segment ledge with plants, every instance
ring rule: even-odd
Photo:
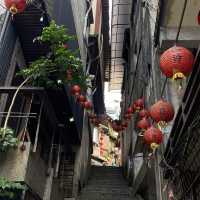
[[[17,147],[19,140],[14,136],[14,131],[7,126],[11,111],[18,93],[21,88],[28,82],[33,86],[56,89],[61,88],[65,85],[69,85],[71,88],[71,93],[80,104],[84,108],[88,110],[92,110],[92,103],[86,99],[87,98],[82,94],[86,93],[88,87],[88,76],[84,73],[82,64],[78,56],[78,51],[73,51],[68,48],[68,42],[75,39],[75,37],[68,34],[66,28],[63,26],[58,26],[53,20],[49,26],[44,28],[42,32],[41,36],[37,37],[33,42],[37,42],[45,44],[49,47],[49,51],[47,55],[40,58],[31,63],[29,67],[22,69],[17,75],[23,76],[25,79],[21,85],[19,86],[14,95],[5,120],[4,126],[0,130],[0,152],[4,152],[12,148]]]
[[[7,200],[16,199],[21,195],[23,191],[27,189],[26,186],[21,183],[17,182],[8,181],[7,179],[0,177],[0,198],[7,199]]]

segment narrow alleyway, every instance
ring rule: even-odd
[[[113,200],[111,199],[120,200],[131,200],[131,191],[128,186],[127,182],[125,180],[122,175],[122,168],[118,167],[114,167],[102,166],[101,167],[97,166],[92,166],[91,171],[90,177],[88,183],[84,189],[82,191],[78,199],[79,200]]]

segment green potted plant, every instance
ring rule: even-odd
[[[82,90],[86,90],[88,86],[87,79],[88,81],[88,76],[83,72],[83,68],[80,60],[78,57],[78,51],[73,51],[68,48],[67,43],[70,41],[75,39],[75,37],[68,34],[66,28],[63,26],[58,26],[53,20],[49,26],[44,28],[41,35],[34,40],[47,45],[50,50],[48,54],[44,57],[42,57],[31,63],[31,65],[27,68],[22,69],[19,74],[25,77],[31,77],[32,84],[35,86],[40,86],[48,88],[57,88],[61,85],[65,85],[67,83],[74,85],[76,84],[80,86]]]
[[[0,177],[0,197],[4,198],[8,200],[15,199],[21,195],[22,191],[26,190],[26,186],[21,183],[17,182],[8,181],[6,178]]]

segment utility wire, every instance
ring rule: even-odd
[[[182,12],[181,17],[179,24],[177,33],[175,41],[175,44],[177,44],[179,37],[182,25],[184,16],[185,14],[185,12],[187,5],[188,0],[185,0],[184,5]]]
[[[175,45],[177,45],[180,33],[182,26],[183,21],[186,9],[188,1],[189,0],[185,0],[184,3],[184,4],[181,15],[180,22],[179,23],[177,32],[175,41]],[[161,99],[163,97],[164,91],[166,87],[168,78],[166,77],[164,84],[161,91]]]

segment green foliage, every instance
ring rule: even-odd
[[[9,181],[5,178],[1,177],[0,178],[0,197],[3,197],[8,199],[12,199],[16,197],[18,193],[22,192],[22,191],[26,190],[26,186],[20,183]]]
[[[37,37],[37,40],[43,42],[48,43],[52,46],[59,45],[57,46],[64,44],[69,41],[75,39],[75,37],[67,34],[67,30],[64,26],[60,26],[56,25],[55,21],[51,21],[50,26],[44,28],[41,36]]]
[[[11,148],[16,148],[18,144],[18,142],[19,142],[17,138],[15,137],[14,132],[12,129],[8,128],[4,129],[5,128],[0,128],[0,152],[4,152]]]
[[[49,26],[44,28],[41,35],[35,39],[48,45],[50,49],[50,53],[45,57],[40,58],[32,63],[29,67],[22,70],[19,74],[27,77],[31,76],[33,81],[33,85],[37,86],[50,87],[59,87],[58,81],[63,84],[67,83],[78,84],[83,88],[81,89],[86,89],[88,85],[87,80],[88,77],[84,75],[82,65],[80,60],[77,56],[77,51],[71,51],[67,46],[67,42],[75,39],[75,37],[68,34],[66,29],[64,26],[60,26],[56,25],[54,21],[52,21]],[[72,80],[67,80],[67,71],[69,68],[72,73]]]

